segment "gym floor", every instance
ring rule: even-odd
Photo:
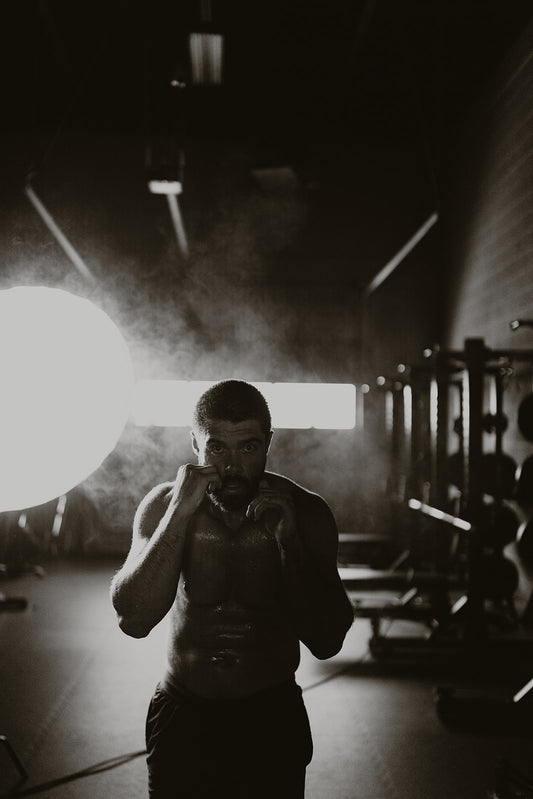
[[[42,794],[60,799],[94,799],[95,795],[123,799],[143,799],[147,796],[144,760],[142,756],[144,720],[149,698],[159,676],[163,661],[165,630],[164,622],[145,639],[134,640],[119,632],[108,597],[109,580],[122,559],[104,558],[75,561],[54,560],[44,565],[44,576],[1,577],[0,589],[4,595],[26,597],[27,609],[0,612],[0,730],[29,775],[20,791],[28,795],[31,787],[59,781]],[[302,685],[314,735],[315,754],[308,771],[306,799],[487,799],[494,789],[498,765],[501,759],[532,778],[531,739],[512,735],[459,733],[446,728],[437,717],[433,695],[436,685],[446,682],[446,665],[441,663],[439,674],[408,669],[399,672],[375,662],[368,652],[370,629],[367,619],[356,619],[340,654],[328,661],[317,661],[304,649],[297,677]],[[5,745],[1,747],[0,793],[12,787],[16,775]],[[61,779],[90,767],[93,773],[60,783]],[[393,622],[408,631],[416,623]]]

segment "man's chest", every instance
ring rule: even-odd
[[[267,607],[278,601],[281,583],[281,566],[277,544],[273,536],[259,523],[245,521],[238,530],[229,530],[216,520],[203,515],[189,531],[182,576],[182,586],[190,602],[202,605],[220,604],[232,600],[249,607]]]

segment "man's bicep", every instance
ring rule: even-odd
[[[132,540],[128,559],[136,558],[142,551],[153,535],[165,511],[164,495],[165,493],[161,486],[157,486],[145,496],[139,505],[134,516],[132,534]]]
[[[302,515],[302,532],[305,537],[305,544],[310,552],[323,566],[336,567],[337,563],[338,541],[338,529],[333,513],[325,501],[320,497],[312,497],[306,504],[305,511]]]

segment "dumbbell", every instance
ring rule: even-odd
[[[498,496],[499,494],[504,498],[509,499],[513,497],[515,489],[517,465],[515,460],[509,455],[503,453],[499,455],[496,453],[486,453],[482,455],[481,468],[481,483],[483,493],[493,496]]]
[[[533,441],[533,394],[529,394],[523,398],[519,406],[518,415],[518,420],[517,420],[519,429],[524,438],[529,441]]]
[[[499,432],[503,434],[507,428],[509,421],[505,413],[499,412],[501,413],[486,413],[482,418],[482,428],[484,432],[489,433]],[[463,434],[463,421],[461,415],[454,420],[453,431],[461,438]]]
[[[494,433],[498,432],[503,434],[508,426],[508,417],[503,413],[486,413],[482,419],[482,429],[488,433]]]
[[[519,526],[519,520],[515,512],[509,507],[505,505],[499,505],[494,503],[481,506],[478,516],[474,523],[481,533],[483,546],[489,548],[495,552],[501,552],[503,548],[515,540]]]
[[[499,456],[495,453],[484,453],[481,458],[480,475],[480,485],[482,493],[492,496],[500,496],[507,499],[512,498],[515,492],[517,464],[512,457],[503,453]],[[456,452],[448,457],[448,472],[449,482],[462,490],[464,485],[463,466],[463,459],[460,453]]]
[[[512,561],[500,555],[490,555],[492,556],[482,558],[478,572],[479,586],[484,597],[497,602],[498,601],[512,597],[518,587],[519,581],[519,575],[518,570]]]

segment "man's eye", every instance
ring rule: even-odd
[[[247,453],[252,453],[256,451],[257,449],[257,444],[254,442],[247,442],[243,447],[243,451]]]
[[[220,445],[216,444],[210,444],[208,448],[209,452],[212,454],[217,455],[222,453],[224,448]]]

